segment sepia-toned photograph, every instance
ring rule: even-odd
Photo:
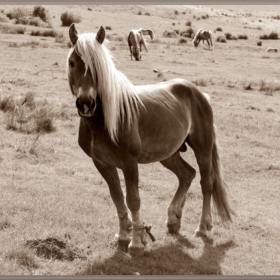
[[[173,5],[125,4],[95,5],[78,3],[72,4],[0,5],[0,276],[118,276],[176,276],[215,275],[265,276],[280,275],[279,233],[280,227],[280,52],[280,5],[214,5],[209,4]]]

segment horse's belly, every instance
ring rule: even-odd
[[[172,127],[174,128],[166,129],[161,131],[156,129],[145,135],[141,135],[141,151],[138,157],[138,163],[145,163],[161,161],[169,157],[175,153],[181,146],[185,141],[188,134],[188,129],[181,127],[176,128]]]

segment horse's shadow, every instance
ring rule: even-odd
[[[233,240],[214,246],[214,242],[212,238],[206,237],[201,237],[204,244],[203,252],[197,257],[192,257],[188,252],[188,250],[195,250],[196,246],[191,243],[187,238],[179,234],[176,234],[176,242],[163,246],[149,250],[141,257],[131,257],[123,252],[118,250],[114,255],[106,259],[89,264],[86,270],[81,272],[82,274],[101,275],[131,275],[135,274],[146,275],[222,275],[221,264],[225,257],[226,252],[232,247],[236,246]]]

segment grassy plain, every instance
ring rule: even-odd
[[[18,104],[29,94],[34,95],[34,108],[24,111],[30,118],[26,117],[26,122],[44,109],[48,112],[54,129],[49,132],[19,129],[25,126],[24,117],[15,129],[9,129],[11,111],[0,110],[0,202],[0,275],[72,275],[76,274],[131,275],[138,273],[142,275],[280,275],[279,235],[280,223],[279,219],[280,133],[279,53],[265,53],[268,47],[280,47],[279,40],[262,40],[262,46],[256,46],[260,35],[279,32],[279,20],[271,18],[278,15],[274,5],[250,9],[245,6],[89,6],[45,6],[49,12],[53,29],[63,34],[66,41],[56,42],[53,37],[31,36],[31,31],[47,29],[28,25],[24,34],[12,34],[2,31],[17,26],[10,21],[1,24],[0,43],[0,103],[8,96]],[[124,72],[135,84],[149,84],[176,77],[182,77],[193,82],[210,95],[220,144],[222,148],[221,157],[225,175],[230,187],[231,198],[238,215],[230,225],[224,225],[215,220],[213,232],[206,238],[196,238],[192,236],[200,217],[202,201],[199,172],[189,191],[182,219],[182,227],[179,234],[173,236],[166,233],[165,221],[167,216],[167,207],[177,187],[177,178],[158,163],[140,166],[140,189],[142,214],[147,222],[153,225],[152,232],[158,241],[149,244],[144,258],[132,258],[123,252],[117,250],[113,235],[119,230],[115,208],[110,198],[108,188],[90,160],[78,146],[77,139],[79,118],[66,80],[65,67],[68,50],[68,27],[61,27],[60,14],[66,11],[80,15],[82,20],[76,27],[82,32],[97,32],[100,25],[111,27],[106,29],[116,61],[117,68]],[[163,31],[185,30],[187,21],[191,21],[191,27],[195,30],[201,28],[214,30],[220,26],[223,31],[213,33],[214,51],[204,50],[201,44],[196,50],[188,37],[186,44],[179,44],[180,36],[173,38],[164,38]],[[155,30],[157,39],[153,42],[148,38],[149,53],[142,53],[143,61],[131,61],[126,37],[131,28],[149,27]],[[37,251],[25,244],[48,239],[61,240],[63,254],[46,254],[46,250]],[[247,34],[248,40],[229,40],[225,43],[216,43],[215,39],[227,32],[233,35]],[[197,168],[192,149],[182,155],[193,166]],[[4,13],[12,10],[13,6],[1,5]],[[153,72],[154,68],[158,70],[162,75]],[[207,14],[208,18],[202,19]]]

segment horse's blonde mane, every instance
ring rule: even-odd
[[[200,33],[203,29],[199,29],[196,33],[193,39],[193,43],[196,42],[197,39]]]
[[[118,130],[125,122],[129,127],[138,113],[138,106],[139,104],[143,105],[136,91],[134,86],[123,73],[117,70],[113,61],[113,57],[108,47],[109,42],[105,39],[101,45],[96,39],[96,33],[84,33],[78,35],[78,39],[75,47],[80,55],[86,66],[86,70],[89,68],[91,72],[94,83],[97,87],[97,92],[101,99],[104,117],[105,125],[112,140],[116,142],[118,138]]]

